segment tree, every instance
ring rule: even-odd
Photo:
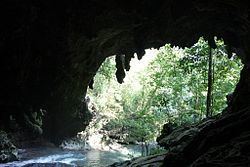
[[[213,77],[213,67],[212,69],[213,62],[212,49],[213,48],[209,47],[209,52],[208,67],[208,75],[207,94],[206,113],[206,117],[211,117],[212,115],[212,101],[213,101],[212,97]]]

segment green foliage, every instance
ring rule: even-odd
[[[162,48],[156,59],[152,63],[150,67],[151,73],[150,77],[152,78],[153,84],[157,90],[156,99],[155,103],[153,105],[160,110],[165,111],[168,117],[168,121],[180,124],[198,121],[205,117],[207,86],[207,82],[208,44],[202,37],[193,47],[184,49],[172,48],[168,45]],[[214,114],[221,112],[226,106],[226,95],[232,92],[239,78],[239,72],[242,67],[238,58],[234,56],[234,59],[228,59],[226,54],[224,41],[216,40],[217,49],[213,50],[214,63],[213,66],[214,70],[213,97],[213,108]]]
[[[106,58],[106,59],[103,63],[98,71],[98,73],[95,77],[95,89],[93,93],[97,93],[96,94],[97,97],[97,94],[101,94],[108,89],[110,88],[108,87],[107,87],[113,78],[114,77],[115,69],[115,64],[113,60],[112,62],[112,58]]]
[[[94,90],[89,92],[92,99],[97,105],[98,111],[109,118],[108,129],[116,129],[118,133],[122,133],[126,136],[126,140],[147,141],[154,140],[158,134],[162,125],[167,122],[173,122],[179,125],[192,123],[200,120],[205,117],[206,104],[207,84],[208,43],[202,38],[192,47],[183,49],[166,45],[160,49],[158,54],[150,63],[147,68],[140,71],[127,73],[127,79],[122,85],[118,84],[115,78],[115,65],[113,57],[109,58],[101,67],[95,78]],[[213,49],[214,65],[213,63],[214,72],[213,95],[213,108],[214,114],[221,112],[226,105],[226,94],[232,92],[239,78],[239,72],[242,67],[238,58],[228,59],[226,54],[224,42],[220,40],[216,40],[217,49]]]

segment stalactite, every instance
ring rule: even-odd
[[[125,63],[124,63],[126,71],[129,71],[130,69],[130,63],[131,59],[135,56],[132,54],[126,54],[125,57]]]
[[[141,60],[145,53],[145,50],[139,49],[140,50],[136,50],[138,51],[136,52],[138,60]]]
[[[117,80],[119,83],[123,83],[123,78],[124,80],[126,73],[125,75],[124,66],[124,60],[125,56],[123,55],[117,55],[115,58],[116,66],[117,70],[116,71],[116,76]]]

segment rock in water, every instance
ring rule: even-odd
[[[74,167],[74,165],[72,165],[61,163],[31,163],[33,164],[29,164],[22,166],[25,167]]]

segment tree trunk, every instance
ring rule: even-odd
[[[212,49],[209,45],[209,60],[208,64],[209,62],[208,67],[208,87],[207,96],[206,111],[206,117],[211,117],[212,115],[212,106],[211,108],[212,100],[212,90],[213,76],[212,63],[213,65],[212,54]]]

